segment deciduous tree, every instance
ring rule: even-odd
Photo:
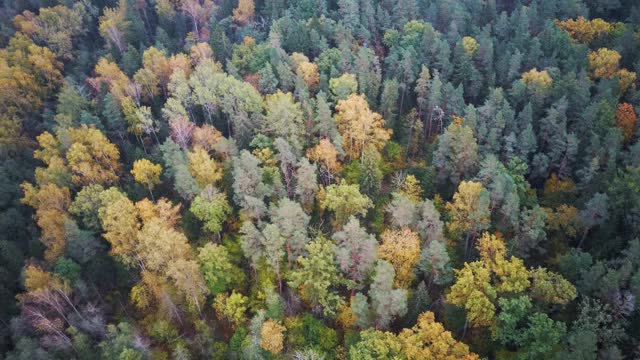
[[[204,148],[200,147],[197,147],[188,153],[189,165],[189,170],[200,188],[203,189],[209,185],[215,185],[223,178],[222,167],[216,160],[212,158]]]
[[[230,255],[226,247],[212,243],[208,243],[199,249],[198,257],[198,261],[204,277],[210,292],[213,296],[228,290],[238,284],[244,277],[243,272],[231,262]]]
[[[284,333],[286,328],[273,320],[268,320],[263,323],[260,333],[260,345],[263,349],[275,354],[281,353],[284,347]]]
[[[68,188],[61,188],[53,184],[47,184],[36,189],[32,184],[24,183],[22,186],[24,193],[24,197],[22,202],[34,208],[36,212],[34,217],[41,230],[40,240],[46,247],[45,258],[50,262],[54,262],[65,252],[65,240],[67,236],[65,223],[69,220],[68,208],[71,204],[71,196]]]
[[[420,257],[420,241],[417,233],[406,228],[401,230],[388,230],[381,234],[382,243],[378,250],[378,256],[392,264],[394,268],[396,276],[394,280],[394,286],[398,288],[407,288],[411,283],[414,277],[414,267],[417,263]]]
[[[464,181],[459,184],[458,190],[453,197],[453,201],[446,204],[446,208],[449,212],[451,221],[447,223],[448,230],[454,234],[462,235],[466,237],[465,246],[465,255],[471,242],[483,231],[489,228],[490,222],[490,200],[488,192],[483,187],[481,183]]]
[[[404,329],[398,334],[398,338],[402,344],[404,353],[408,359],[461,359],[468,360],[479,359],[479,356],[469,351],[469,347],[464,343],[456,341],[450,332],[445,330],[442,324],[435,321],[435,316],[430,310],[420,315],[415,326],[410,329]]]
[[[293,288],[299,289],[303,298],[313,306],[321,306],[325,316],[331,317],[335,316],[338,308],[343,304],[344,300],[335,290],[339,286],[345,285],[349,286],[351,283],[342,276],[336,262],[335,245],[329,240],[323,237],[320,237],[306,245],[307,256],[298,258],[298,262],[299,268],[290,273],[289,285]]]
[[[303,116],[300,104],[295,101],[291,93],[284,93],[278,90],[275,94],[266,95],[265,104],[266,114],[263,124],[263,130],[275,137],[281,137],[287,140],[292,147],[299,151],[302,149],[302,140],[305,129],[303,121]]]
[[[153,193],[152,191],[155,186],[161,183],[160,176],[162,171],[162,167],[160,165],[152,163],[152,162],[146,159],[142,159],[134,161],[133,168],[131,173],[136,181],[146,186],[150,192],[151,198],[154,199]]]
[[[324,138],[315,146],[307,150],[307,155],[308,159],[317,164],[319,168],[321,177],[323,178],[325,186],[331,184],[337,173],[341,171],[342,166],[338,159],[338,152],[329,139]]]
[[[320,205],[323,209],[328,209],[334,212],[335,216],[335,225],[339,228],[345,223],[350,216],[355,215],[359,215],[364,216],[373,205],[372,201],[366,196],[361,194],[357,184],[351,185],[344,183],[337,185],[331,185],[327,187],[325,196]]]
[[[232,209],[227,200],[226,194],[220,192],[215,188],[209,185],[198,195],[194,199],[189,210],[193,213],[195,217],[204,222],[203,227],[206,230],[218,235],[222,231],[222,227],[228,216],[232,213]]]
[[[336,113],[334,116],[338,130],[342,136],[343,140],[343,144],[347,157],[352,160],[359,159],[362,155],[366,146],[372,146],[379,150],[381,150],[389,139],[392,131],[384,128],[385,123],[380,114],[371,111],[363,95],[351,95],[347,98],[339,101],[336,107]]]
[[[233,11],[233,20],[242,25],[246,25],[252,21],[254,16],[255,9],[254,0],[240,0],[237,7]]]
[[[637,116],[634,109],[632,105],[627,103],[623,103],[618,105],[616,116],[616,125],[623,131],[624,142],[628,144],[633,138],[635,133],[637,120]]]

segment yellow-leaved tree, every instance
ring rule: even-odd
[[[68,129],[67,133],[72,142],[66,154],[67,161],[72,174],[72,181],[78,185],[90,185],[94,184],[111,185],[118,181],[120,172],[119,151],[117,147],[109,141],[105,135],[97,129],[83,125],[83,126],[76,129]]]
[[[348,98],[339,101],[336,107],[335,121],[338,129],[343,138],[343,146],[348,158],[352,160],[360,158],[364,152],[365,146],[372,145],[379,151],[383,148],[393,131],[384,128],[385,122],[381,115],[370,110],[369,106],[364,96],[352,94]]]
[[[568,19],[564,21],[556,20],[555,24],[561,29],[565,31],[575,40],[584,43],[589,43],[595,39],[612,31],[613,27],[611,24],[600,18],[589,20],[585,19],[582,15],[576,19]]]
[[[268,320],[263,323],[260,333],[260,345],[263,349],[275,354],[281,353],[284,347],[284,332],[286,328],[273,320]]]
[[[39,187],[35,187],[30,184],[26,183],[22,185],[24,193],[23,203],[33,207],[36,211],[34,217],[41,230],[40,241],[46,246],[45,259],[49,262],[53,263],[64,253],[67,233],[66,227],[66,223],[70,218],[68,213],[68,209],[71,204],[71,196],[68,188],[62,188],[52,183]]]
[[[308,159],[317,164],[320,174],[326,185],[330,184],[335,177],[335,174],[342,170],[342,166],[338,158],[338,152],[336,148],[329,139],[324,138],[312,148],[308,149],[306,154]]]
[[[512,297],[518,295],[528,295],[532,298],[543,303],[558,304],[565,305],[576,297],[576,288],[561,276],[545,269],[540,268],[532,270],[528,270],[521,259],[514,257],[507,258],[505,243],[500,235],[493,235],[485,232],[479,240],[477,248],[481,256],[479,260],[469,263],[465,263],[463,269],[455,270],[456,280],[446,297],[447,302],[466,309],[468,323],[473,327],[494,327],[496,323],[496,315],[500,310],[500,299]]]
[[[414,268],[420,257],[420,240],[417,233],[407,228],[399,230],[387,230],[381,235],[382,241],[378,251],[379,258],[386,260],[393,266],[396,274],[394,281],[394,286],[398,288],[407,288],[411,283],[414,277]]]
[[[198,145],[188,154],[189,166],[189,170],[199,186],[203,189],[208,185],[213,185],[222,179],[223,174],[222,172],[222,168],[215,159],[211,158],[207,151]]]
[[[157,185],[161,183],[160,178],[161,173],[162,169],[161,165],[152,163],[152,162],[146,159],[143,159],[134,161],[133,168],[130,173],[134,176],[135,181],[146,186],[150,193],[151,198],[155,201],[152,189]]]
[[[428,311],[421,314],[418,318],[416,325],[409,329],[404,329],[397,335],[403,346],[403,352],[409,360],[430,359],[451,359],[470,360],[479,359],[478,355],[470,352],[467,345],[454,339],[451,332],[445,330],[442,324],[435,321],[435,317],[433,312]]]
[[[477,237],[481,232],[488,229],[490,224],[490,198],[489,194],[479,182],[463,181],[458,185],[458,190],[453,197],[453,201],[446,204],[446,208],[449,213],[451,219],[447,224],[448,231],[454,236],[465,236],[465,243],[464,252],[466,254],[470,245]]]
[[[450,332],[445,330],[442,324],[435,321],[435,317],[432,312],[428,311],[419,315],[416,325],[411,328],[405,328],[397,335],[391,332],[369,329],[362,331],[359,340],[349,348],[349,359],[396,359],[419,360],[475,360],[480,359],[478,355],[469,351],[469,347],[465,344],[455,340]]]
[[[233,20],[242,25],[245,25],[252,21],[254,16],[255,10],[254,0],[238,0],[238,6],[233,11]]]

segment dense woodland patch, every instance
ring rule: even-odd
[[[3,1],[0,14],[0,359],[631,359],[640,357],[640,131],[636,123],[640,102],[636,74],[640,69],[640,4],[633,0],[153,0]]]

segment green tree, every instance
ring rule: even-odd
[[[320,306],[325,316],[330,317],[335,317],[338,308],[345,302],[335,289],[344,285],[351,286],[351,282],[342,276],[338,267],[335,256],[335,245],[329,240],[323,237],[319,237],[308,244],[305,249],[309,252],[307,256],[298,258],[298,262],[299,268],[290,273],[289,285],[293,288],[302,289],[302,297],[312,306]]]
[[[229,251],[224,246],[210,243],[208,243],[199,249],[198,260],[202,272],[210,292],[213,296],[226,291],[242,282],[244,278],[244,273],[231,262]]]
[[[373,206],[372,201],[366,196],[360,193],[358,184],[351,185],[344,183],[337,185],[331,185],[326,188],[326,194],[320,205],[323,208],[333,211],[335,215],[335,226],[339,228],[345,223],[350,216],[355,215],[360,215],[364,216],[367,212],[367,210]]]
[[[368,273],[372,271],[377,257],[377,251],[378,243],[374,236],[367,233],[365,229],[361,227],[359,220],[352,215],[347,223],[341,231],[334,233],[332,239],[337,243],[336,258],[342,272],[350,279],[359,284],[364,280]]]
[[[204,222],[203,227],[206,230],[218,235],[222,231],[222,227],[228,216],[232,213],[232,209],[228,202],[225,194],[220,192],[215,188],[209,185],[197,196],[194,199],[189,210],[194,214],[195,217]]]
[[[383,260],[379,260],[375,269],[375,273],[369,294],[371,301],[371,311],[373,312],[375,320],[375,325],[377,329],[386,329],[394,318],[404,316],[407,311],[407,293],[405,289],[394,289],[392,286],[395,276],[395,272],[393,266],[389,263]]]
[[[462,120],[458,118],[453,121],[447,128],[443,134],[439,136],[437,149],[434,154],[434,163],[438,172],[438,180],[441,184],[448,180],[455,186],[462,180],[474,174],[478,166],[478,148],[477,143],[471,128],[462,124]]]
[[[263,122],[263,131],[276,137],[281,137],[288,141],[291,146],[299,152],[302,148],[303,144],[302,140],[305,130],[303,119],[303,114],[299,104],[294,99],[292,93],[284,93],[278,90],[275,94],[267,95],[264,104],[266,111],[266,115]]]

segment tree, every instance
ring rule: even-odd
[[[542,356],[551,352],[555,346],[559,343],[566,333],[566,327],[564,323],[551,320],[546,314],[540,313],[532,313],[532,305],[528,297],[524,296],[511,299],[500,299],[500,306],[502,311],[498,317],[498,324],[496,337],[503,345],[515,345],[519,347],[520,358],[530,358]],[[526,322],[527,326],[523,327],[518,325]]]
[[[246,322],[246,312],[248,309],[249,298],[237,292],[233,291],[231,295],[223,293],[216,296],[214,303],[214,308],[218,317],[222,319],[225,318],[230,322],[234,329]]]
[[[536,95],[543,95],[553,84],[553,80],[549,74],[546,70],[538,71],[537,68],[534,68],[529,71],[522,74],[522,78],[521,79],[524,84],[532,89]]]
[[[528,290],[542,303],[553,304],[566,304],[575,298],[576,294],[575,287],[559,275],[549,272],[545,269],[528,270],[520,258],[513,257],[506,259],[506,247],[501,237],[484,233],[480,240],[477,248],[481,256],[480,260],[469,263],[465,263],[463,268],[455,271],[456,280],[446,297],[446,302],[465,308],[467,313],[467,321],[474,327],[483,327],[494,326],[497,318],[501,321],[509,319],[509,315],[502,315],[505,300],[513,296],[521,294]],[[511,332],[505,329],[506,336],[510,336]]]
[[[315,195],[318,189],[317,176],[316,167],[310,164],[307,158],[302,158],[298,161],[296,174],[297,178],[295,189],[295,192],[301,202],[307,211],[311,209]]]
[[[452,275],[453,275],[450,262],[450,258],[447,252],[445,245],[439,241],[431,241],[421,254],[420,263],[420,269],[429,279],[429,281],[439,285],[449,284],[452,280]]]
[[[123,101],[125,97],[129,95],[129,79],[120,69],[118,65],[104,58],[101,58],[96,65],[94,71],[96,76],[87,80],[90,85],[97,91],[99,91],[103,83],[107,85],[112,96],[116,98],[119,102]]]
[[[227,200],[226,194],[220,192],[215,188],[209,185],[198,195],[194,199],[189,210],[194,214],[195,217],[204,222],[203,228],[215,234],[219,234],[226,219],[232,213],[232,209]]]
[[[372,146],[367,146],[364,151],[359,164],[360,166],[360,174],[359,179],[360,187],[364,193],[371,197],[375,197],[379,194],[381,186],[383,175],[381,168],[382,166],[382,158],[379,152]]]
[[[237,22],[242,25],[246,25],[253,20],[255,8],[253,0],[240,0],[237,7],[233,11],[233,19]]]
[[[196,309],[198,313],[202,313],[201,304],[204,305],[208,292],[208,288],[204,280],[198,263],[188,255],[169,264],[166,273],[171,279],[178,292],[186,301],[188,310]]]
[[[514,255],[525,259],[532,255],[532,252],[544,253],[546,251],[541,247],[541,243],[547,239],[547,235],[545,230],[547,218],[547,215],[543,208],[536,206],[531,209],[526,209],[521,213],[520,222],[517,233],[513,241],[514,246],[513,251]]]
[[[233,163],[233,175],[235,180],[233,184],[234,196],[234,201],[239,205],[246,210],[250,210],[253,214],[258,215],[267,209],[263,202],[264,197],[270,194],[271,190],[263,181],[264,170],[259,166],[260,160],[244,149]]]
[[[247,244],[251,241],[255,242],[258,241],[262,248],[262,255],[265,259],[267,264],[271,266],[277,277],[279,285],[279,291],[282,292],[282,261],[285,254],[285,246],[287,238],[281,234],[279,227],[273,224],[267,224],[263,229],[261,234],[257,233],[253,234],[249,232],[246,234]],[[250,247],[245,245],[245,248],[249,249]],[[246,250],[244,254],[250,254]],[[251,235],[256,238],[251,239]],[[251,256],[255,256],[253,253]]]
[[[100,350],[100,355],[106,358],[111,358],[142,359],[143,354],[136,350],[135,337],[135,327],[126,322],[121,322],[116,325],[111,324],[106,327],[106,338],[98,345]],[[137,354],[140,357],[136,357]]]
[[[379,258],[387,261],[394,266],[396,277],[394,280],[394,287],[401,288],[408,288],[414,277],[414,267],[417,263],[420,257],[420,241],[417,233],[406,228],[401,230],[388,230],[381,234],[382,243],[378,250],[378,254]]]
[[[576,289],[571,283],[558,274],[551,272],[544,268],[539,267],[530,271],[531,279],[531,298],[538,300],[545,303],[566,305],[577,296]]]
[[[402,344],[393,333],[370,329],[360,332],[360,340],[349,348],[349,359],[388,359],[399,358],[404,355],[403,353]]]
[[[318,85],[320,81],[320,76],[318,66],[314,63],[308,61],[304,61],[298,65],[297,71],[303,79],[305,84],[310,91],[314,91]]]
[[[391,225],[397,228],[403,228],[408,227],[415,228],[418,216],[417,211],[418,213],[417,205],[402,192],[394,192],[392,195],[392,201],[386,206],[386,211],[390,218]]]
[[[106,44],[108,47],[115,46],[121,54],[127,49],[127,43],[125,37],[131,25],[130,21],[126,19],[127,5],[127,1],[119,1],[119,6],[116,8],[105,8],[103,14],[99,19],[99,30],[102,37],[106,40]]]
[[[479,46],[478,42],[474,38],[469,36],[465,36],[462,40],[462,45],[466,54],[471,58],[473,58],[473,57],[478,50]]]
[[[607,194],[597,193],[585,204],[585,209],[581,210],[579,214],[579,217],[583,226],[583,233],[580,241],[577,248],[581,247],[590,229],[606,222],[608,218],[608,210],[607,208],[608,198]]]
[[[278,229],[279,233],[285,240],[287,251],[290,261],[301,256],[309,239],[307,233],[310,218],[303,210],[299,203],[285,198],[279,201],[277,205],[272,207],[270,213],[272,222]]]
[[[505,166],[493,155],[487,155],[480,165],[480,170],[475,178],[484,185],[489,193],[490,201],[490,205],[496,228],[506,231],[517,226],[518,219],[519,215],[520,201],[517,185],[515,181]]]
[[[76,129],[68,129],[67,131],[72,143],[67,152],[66,157],[70,169],[72,173],[72,180],[75,184],[82,185],[99,184],[106,185],[110,185],[118,181],[120,170],[120,165],[119,161],[120,155],[118,148],[107,139],[99,130],[84,125]]]
[[[333,96],[337,102],[346,99],[351,95],[356,93],[358,84],[355,75],[346,73],[339,77],[330,79],[329,83],[329,87]]]
[[[442,324],[435,321],[435,316],[430,310],[420,315],[416,324],[410,329],[404,329],[398,334],[398,338],[402,344],[404,353],[408,359],[464,359],[466,360],[479,359],[478,355],[469,352],[469,348],[466,344],[456,341],[450,332],[445,330]]]
[[[496,291],[490,282],[490,272],[478,262],[469,263],[465,263],[464,268],[460,270],[455,270],[456,277],[456,281],[451,288],[451,292],[447,296],[447,302],[464,307],[467,311],[467,320],[474,326],[489,326],[493,324],[496,308],[494,304],[497,295]]]
[[[607,78],[612,78],[619,70],[619,64],[621,57],[619,53],[614,50],[610,50],[606,48],[601,48],[594,52],[590,52],[588,56],[588,62],[590,74],[594,79]]]
[[[291,146],[298,151],[302,150],[302,140],[305,130],[303,119],[303,114],[299,103],[295,102],[292,93],[284,93],[278,90],[275,94],[270,94],[266,96],[264,106],[265,104],[266,114],[263,124],[263,130],[269,134],[271,134],[275,137],[281,137],[288,141]]]
[[[129,200],[126,195],[121,192],[117,189],[112,187],[100,194],[100,201],[102,205],[98,212],[101,224],[104,231],[103,236],[111,245],[110,254],[123,260],[125,264],[133,265],[137,234],[140,228],[138,217],[138,213],[134,203]]]
[[[356,217],[352,216],[341,231],[334,233],[332,239],[337,243],[336,258],[342,272],[350,279],[359,284],[364,280],[368,273],[372,271],[377,257],[377,251],[378,243],[374,236],[367,233],[365,229],[360,226],[360,223]]]
[[[201,191],[196,181],[189,170],[188,158],[188,154],[184,151],[171,139],[167,139],[160,147],[160,149],[167,173],[174,179],[174,188],[179,195],[185,199],[190,199]]]
[[[346,99],[338,101],[334,117],[338,130],[342,136],[343,140],[343,144],[347,157],[352,160],[359,159],[364,152],[366,146],[372,146],[380,151],[389,139],[392,131],[384,128],[384,119],[378,114],[371,111],[363,95],[356,95],[352,94]]]
[[[293,199],[295,194],[294,183],[294,178],[296,175],[296,167],[297,157],[294,152],[297,153],[287,141],[280,137],[279,137],[274,141],[273,145],[277,153],[276,157],[279,163],[281,172],[286,190],[289,199]]]
[[[143,278],[143,282],[132,289],[131,298],[141,307],[150,302],[142,295],[152,290],[159,305],[165,305],[163,298],[168,296],[164,290],[158,291],[153,289],[158,287],[166,289],[165,283],[171,282],[177,291],[177,295],[181,296],[180,300],[185,302],[189,310],[201,312],[208,290],[198,263],[194,259],[193,252],[184,233],[175,228],[180,218],[180,206],[173,206],[167,199],[160,199],[155,205],[146,200],[136,203],[143,224],[138,233],[134,249],[137,260],[143,263],[143,273],[147,273],[147,281]],[[169,311],[176,313],[175,309]]]
[[[317,164],[319,168],[321,177],[324,179],[324,184],[328,185],[332,183],[335,174],[341,171],[342,167],[338,159],[338,152],[336,148],[329,139],[324,138],[315,146],[307,150],[307,158]]]
[[[150,192],[151,198],[154,199],[153,193],[152,191],[155,186],[161,183],[160,176],[162,171],[162,167],[160,165],[152,163],[152,162],[146,159],[143,159],[134,161],[133,168],[131,173],[136,181],[144,185],[146,185]]]
[[[266,320],[262,325],[260,333],[260,345],[263,349],[268,351],[274,354],[278,354],[282,352],[284,345],[283,346],[284,338],[284,331],[287,329],[273,320]]]
[[[206,283],[212,296],[215,296],[228,290],[240,282],[244,277],[243,272],[231,262],[230,255],[226,247],[212,243],[208,243],[199,249],[198,257],[198,261]]]
[[[564,21],[556,20],[555,23],[559,28],[567,32],[574,39],[580,42],[587,43],[587,44],[591,42],[596,38],[600,37],[603,35],[607,34],[613,30],[613,26],[601,18],[597,18],[590,20],[585,19],[582,15],[575,19],[568,19]]]
[[[407,293],[405,289],[395,289],[391,286],[396,276],[392,265],[383,260],[379,260],[375,269],[375,273],[369,294],[371,298],[371,309],[375,317],[375,326],[378,330],[387,328],[393,319],[404,315],[407,311]]]
[[[434,154],[434,164],[438,172],[437,179],[441,183],[448,179],[454,186],[464,179],[470,176],[477,170],[478,162],[478,146],[471,128],[462,124],[462,119],[456,118],[447,128],[443,134],[438,137],[438,146]]]
[[[90,185],[84,187],[77,193],[73,202],[69,208],[69,212],[81,219],[84,226],[92,230],[97,231],[101,230],[100,220],[98,216],[98,211],[101,206],[100,199],[100,195],[105,189],[100,185]]]
[[[449,212],[451,221],[447,223],[447,229],[453,234],[462,235],[466,235],[465,246],[465,255],[469,247],[470,242],[476,238],[482,231],[488,229],[490,222],[490,201],[488,192],[483,187],[481,183],[462,181],[453,197],[453,202],[446,203],[446,208]]]
[[[190,17],[192,21],[193,32],[195,35],[196,40],[202,40],[206,39],[205,35],[208,35],[205,26],[214,8],[214,2],[210,0],[205,0],[201,2],[200,0],[185,0],[181,2],[181,10],[185,12]]]
[[[334,225],[339,229],[347,220],[351,215],[366,215],[368,209],[373,206],[372,201],[366,196],[361,194],[357,184],[350,185],[343,182],[338,185],[331,185],[326,188],[326,193],[324,198],[320,204],[321,208],[333,211],[335,215]]]
[[[416,230],[426,244],[430,244],[431,242],[436,241],[444,243],[444,239],[443,232],[444,224],[440,218],[441,216],[433,201],[425,199],[420,203],[418,205],[418,218],[415,226]]]
[[[22,186],[24,193],[23,203],[33,207],[36,211],[34,218],[41,231],[40,240],[47,248],[45,255],[46,260],[53,263],[63,254],[65,250],[66,228],[65,224],[70,219],[67,211],[71,204],[71,196],[68,188],[61,188],[53,184],[47,184],[38,188],[32,187],[34,186],[25,182]]]
[[[351,282],[345,279],[340,273],[336,260],[336,252],[335,245],[329,240],[323,237],[319,237],[305,246],[309,255],[303,257],[299,257],[297,261],[299,268],[290,273],[289,286],[296,289],[300,289],[302,297],[313,306],[320,306],[325,316],[330,317],[334,317],[338,308],[342,305],[344,301],[334,289],[343,285],[350,286]]]
[[[78,126],[82,115],[84,113],[88,110],[90,103],[79,91],[73,82],[65,82],[58,95],[57,100],[56,113],[55,120],[59,128],[66,128]]]
[[[38,43],[45,43],[48,48],[55,52],[56,56],[62,59],[71,60],[75,59],[74,42],[80,37],[87,33],[87,28],[83,22],[87,17],[87,6],[82,3],[76,3],[70,8],[60,5],[38,9],[40,14],[36,15],[30,11],[26,10],[21,15],[17,15],[14,20],[14,24],[18,30],[34,39]]]
[[[203,189],[210,185],[216,185],[223,177],[222,169],[216,160],[211,158],[207,151],[198,145],[194,150],[188,153],[189,165],[189,170],[199,187]]]
[[[622,131],[625,144],[629,144],[633,138],[635,133],[637,120],[637,116],[633,107],[633,106],[627,103],[619,104],[616,113],[616,124]]]

